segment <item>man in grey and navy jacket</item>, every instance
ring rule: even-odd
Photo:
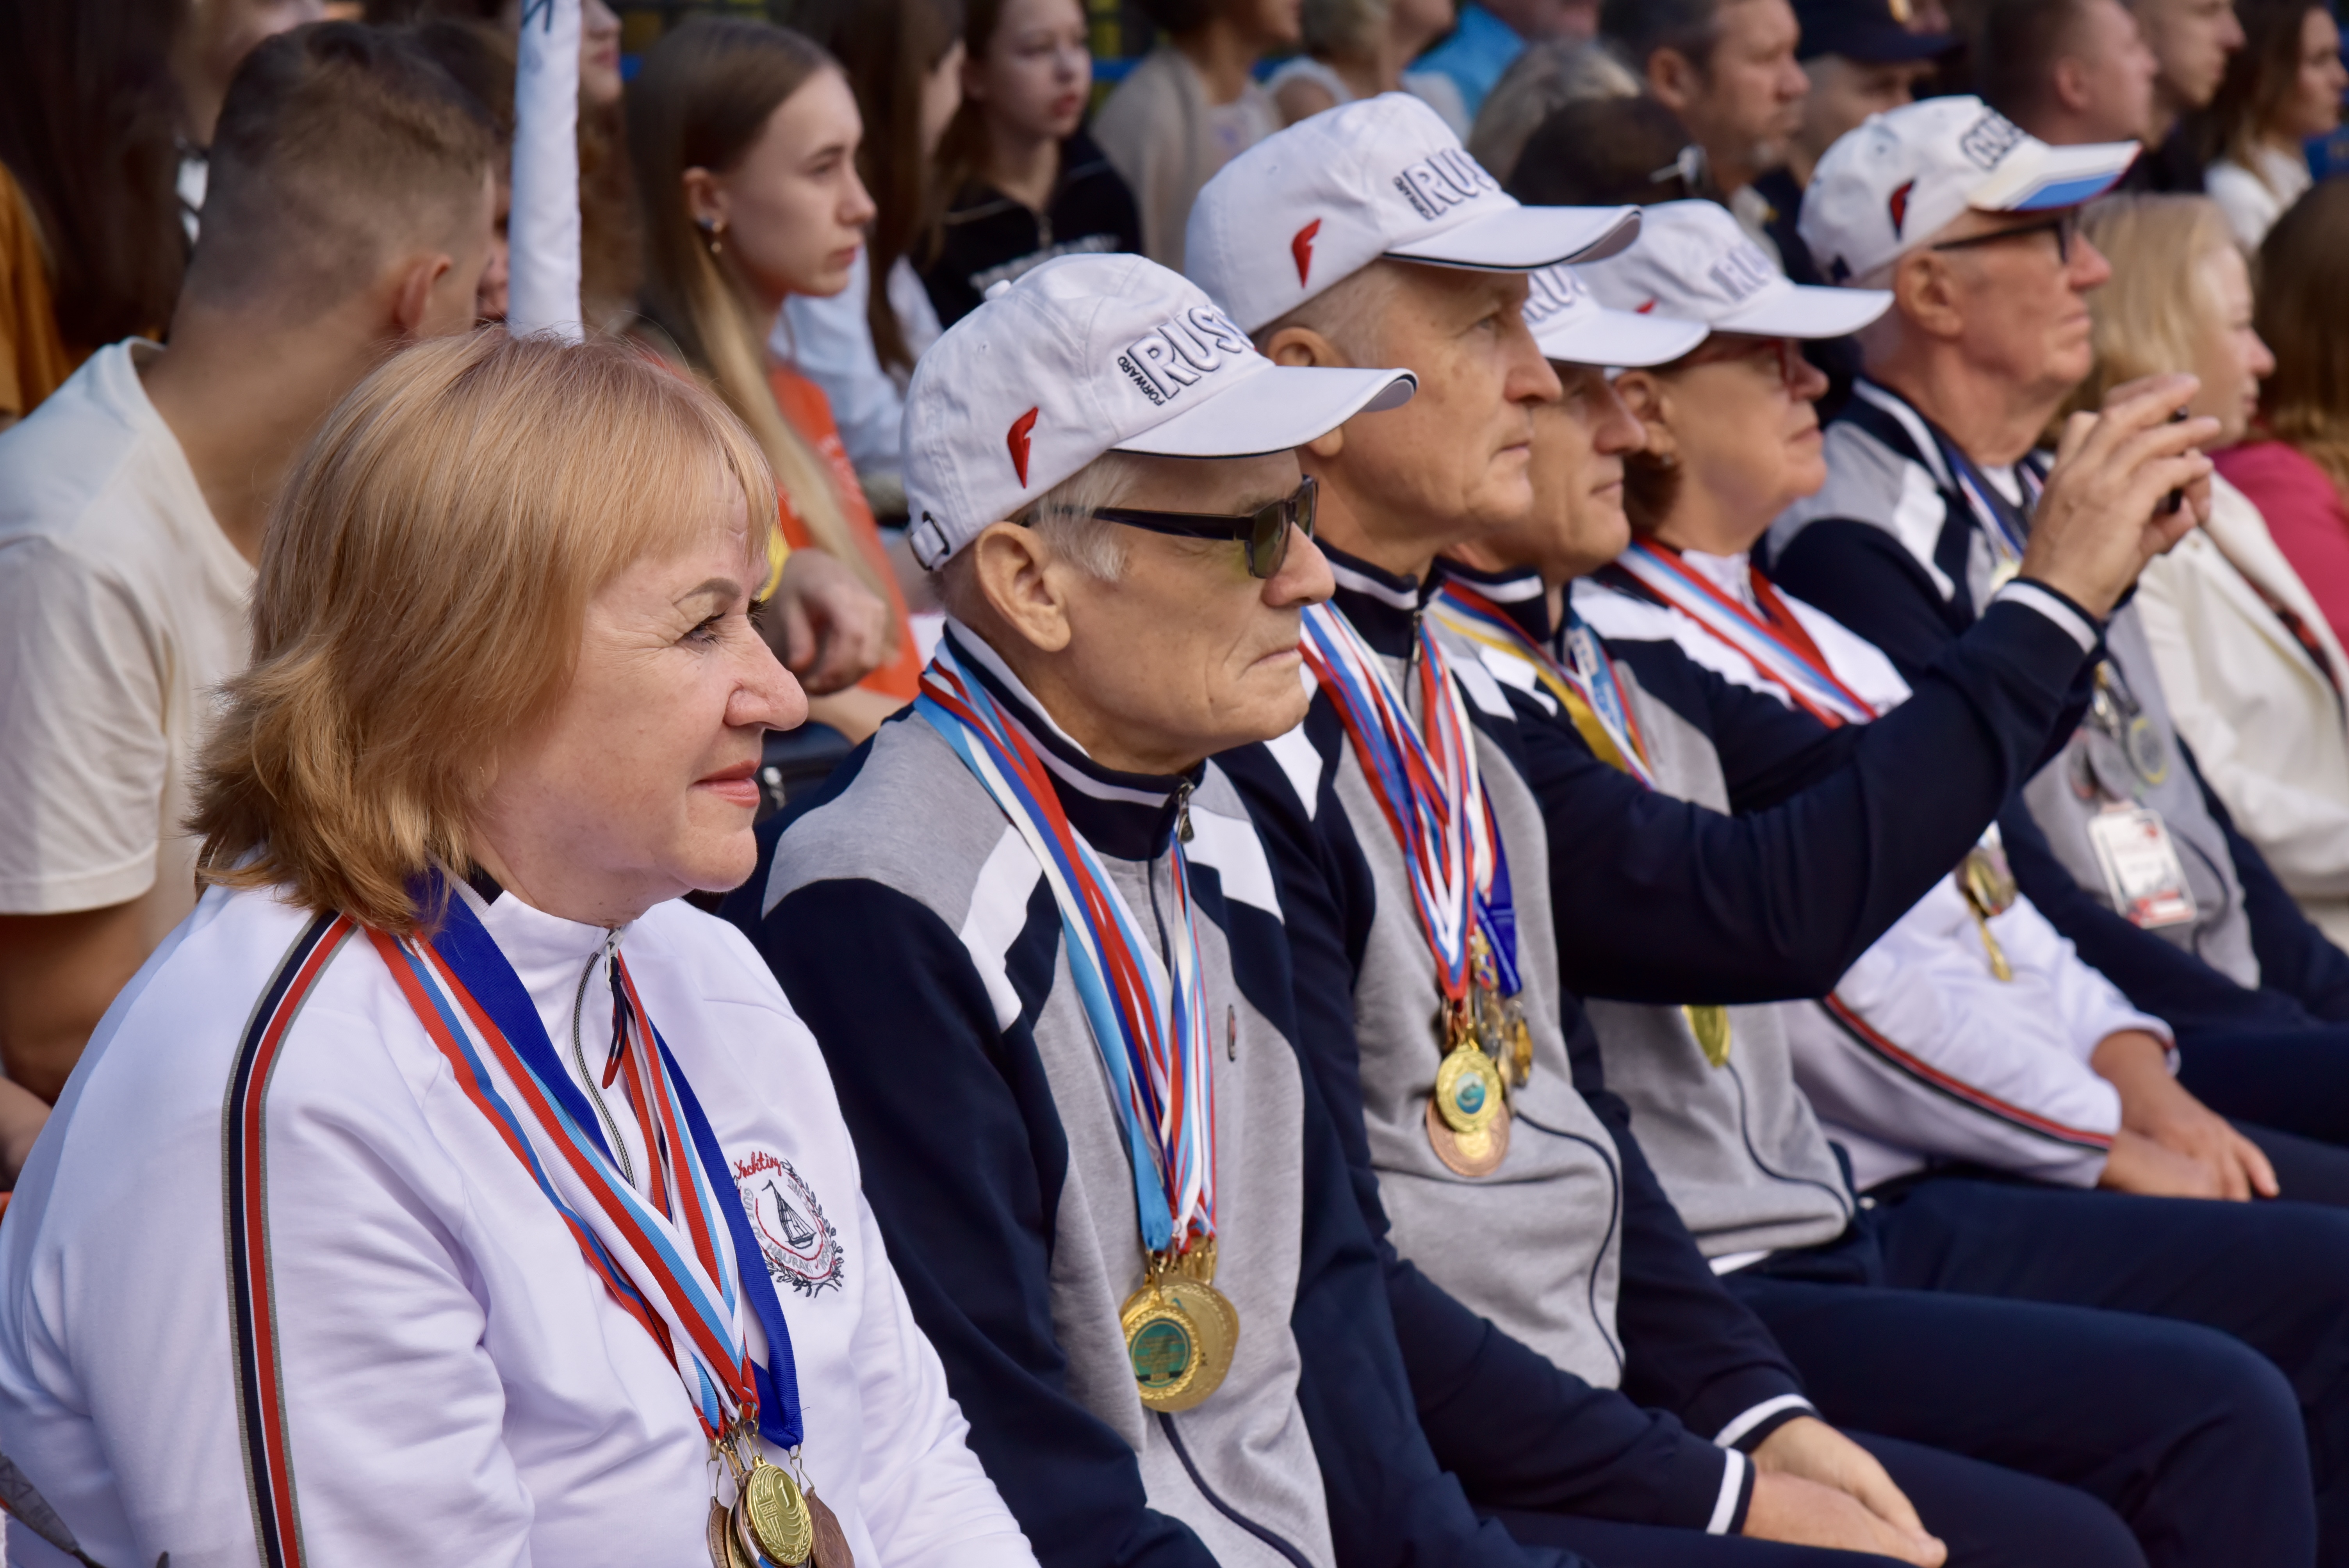
[[[921,549],[954,615],[921,708],[895,717],[811,800],[761,829],[761,863],[725,912],[748,931],[818,1037],[859,1149],[865,1186],[920,1326],[936,1346],[978,1454],[1045,1564],[1304,1568],[1435,1562],[1506,1568],[1574,1568],[1478,1521],[1421,1435],[1334,1125],[1295,1055],[1288,955],[1270,868],[1242,805],[1207,753],[1295,722],[1299,607],[1329,593],[1327,566],[1299,533],[1298,442],[1369,403],[1409,396],[1406,373],[1315,377],[1272,369],[1192,286],[1137,256],[1049,263],[956,325],[925,358],[908,393],[907,472]],[[1145,1404],[1121,1309],[1146,1283],[1135,1168],[1107,1055],[1071,968],[1080,941],[1054,892],[1066,880],[1022,833],[1062,825],[1101,868],[1139,941],[1128,959],[1181,975],[1180,949],[1196,938],[1200,1006],[1188,1008],[1210,1086],[1216,1286],[1237,1310],[1237,1337],[1220,1385],[1187,1409]],[[1033,760],[1019,819],[967,763],[941,693],[993,714]],[[1188,378],[1179,397],[1150,397],[1169,359]],[[1089,515],[1114,501],[1127,525]]]
[[[1930,1504],[1924,1525],[1968,1548],[2073,1562],[2136,1560],[2136,1548],[2110,1514],[2067,1490],[1908,1444],[1868,1440],[1885,1466],[1816,1418],[1777,1345],[1713,1274],[1644,1160],[1621,1101],[1608,1092],[1588,1025],[1562,970],[1580,958],[1567,928],[1614,922],[1649,940],[1614,942],[1625,980],[1655,1000],[1678,999],[1690,962],[1730,964],[1730,988],[1783,995],[1789,954],[1768,944],[1767,872],[1785,870],[1781,835],[1647,795],[1588,754],[1606,825],[1560,808],[1538,769],[1522,717],[1463,644],[1446,656],[1467,711],[1494,828],[1506,852],[1532,1074],[1510,1097],[1514,1132],[1496,1170],[1466,1176],[1432,1144],[1426,1117],[1443,1049],[1433,961],[1415,919],[1411,869],[1327,676],[1299,731],[1217,759],[1243,792],[1272,856],[1298,983],[1299,1043],[1340,1122],[1366,1214],[1383,1241],[1387,1289],[1423,1421],[1440,1456],[1523,1538],[1663,1563],[1736,1561],[1721,1531],[1848,1543],[1922,1562],[1939,1556],[1901,1489]],[[1307,448],[1344,619],[1420,722],[1424,620],[1439,550],[1528,512],[1526,433],[1561,392],[1519,314],[1529,286],[1511,273],[1543,261],[1542,217],[1506,201],[1408,100],[1388,98],[1331,110],[1244,152],[1202,192],[1185,252],[1208,290],[1278,362],[1333,366],[1407,358],[1423,378],[1420,402],[1397,415],[1361,418]],[[2085,648],[2057,618],[2023,602],[2004,606],[1933,686],[1929,707],[1804,809],[1866,835],[1828,867],[1827,919],[1798,934],[1797,977],[1857,951],[1948,870],[2038,755]],[[2092,519],[2042,552],[2051,579],[2106,603],[2136,573],[2139,542]],[[1779,1511],[1785,1480],[1808,1480],[1860,1509],[1842,1535]],[[1716,908],[1708,879],[1733,871],[1744,882]],[[2009,1424],[2035,1430],[2043,1406],[2016,1402]],[[1289,237],[1265,232],[1268,211],[1300,225]],[[1628,848],[1618,823],[1651,830]]]

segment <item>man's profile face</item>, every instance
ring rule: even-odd
[[[2112,267],[2082,232],[2070,236],[2068,261],[2059,254],[2056,233],[2044,226],[2049,214],[1994,214],[1969,211],[1944,231],[1939,242],[2011,232],[2010,240],[1930,253],[1930,262],[1947,266],[1961,318],[1961,349],[1971,366],[2024,395],[2059,395],[2086,377],[2094,361],[2087,294],[2109,279]]]
[[[2137,0],[2134,8],[2146,40],[2158,62],[2160,85],[2166,96],[2179,108],[2198,108],[2207,106],[2216,93],[2231,54],[2244,44],[2245,36],[2231,0]]]
[[[2064,53],[2074,63],[2085,100],[2076,106],[2090,140],[2144,139],[2149,138],[2154,121],[2155,81],[2161,69],[2135,17],[2118,0],[2089,0],[2081,8]]]
[[[1835,141],[1875,114],[1886,112],[1914,102],[1916,86],[1932,72],[1930,61],[1864,62],[1826,54],[1802,63],[1811,86],[1803,102],[1797,145],[1815,160]]]
[[[1718,10],[1716,43],[1700,75],[1702,87],[1685,119],[1696,138],[1719,158],[1745,162],[1759,171],[1777,165],[1801,125],[1807,77],[1795,58],[1801,31],[1787,0],[1727,0]]]

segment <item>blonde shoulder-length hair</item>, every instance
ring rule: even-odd
[[[292,473],[267,527],[253,601],[253,664],[225,686],[225,707],[202,754],[191,830],[201,836],[200,877],[230,887],[278,887],[305,909],[341,912],[373,928],[404,934],[436,924],[440,911],[419,907],[410,886],[429,866],[470,867],[471,816],[497,769],[502,746],[549,715],[572,679],[590,597],[632,563],[687,547],[735,493],[748,505],[750,572],[764,574],[762,521],[774,515],[774,485],[760,448],[715,397],[630,347],[605,340],[576,346],[492,331],[414,347],[388,361],[329,414]]]
[[[2236,243],[2221,210],[2206,196],[2167,194],[2130,194],[2105,198],[2085,208],[2081,231],[2113,266],[2111,280],[2088,294],[2095,360],[2090,374],[2064,402],[2050,427],[2051,442],[2071,412],[2099,409],[2111,388],[2145,376],[2194,370],[2217,302],[2209,295],[2203,263],[2214,253]]]

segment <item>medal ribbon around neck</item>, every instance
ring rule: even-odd
[[[1567,634],[1582,633],[1592,668],[1587,673],[1563,662],[1534,639],[1504,610],[1457,579],[1447,582],[1436,607],[1437,617],[1449,630],[1527,664],[1602,759],[1652,788],[1654,781],[1644,739],[1632,715],[1613,664],[1568,605]]]
[[[1376,655],[1344,615],[1324,603],[1304,611],[1301,653],[1324,690],[1329,693],[1407,862],[1419,921],[1437,965],[1439,987],[1449,1003],[1465,999],[1471,979],[1472,937],[1481,926],[1499,967],[1505,994],[1516,991],[1514,914],[1498,840],[1476,763],[1471,721],[1441,643],[1423,621],[1417,632],[1418,670],[1427,736],[1423,739]]]
[[[1618,566],[1782,686],[1799,707],[1830,727],[1872,721],[1878,711],[1836,676],[1815,642],[1763,575],[1748,567],[1749,580],[1764,614],[1760,614],[1683,562],[1677,550],[1637,541],[1616,561]]]
[[[723,1152],[689,1084],[649,1019],[623,958],[613,954],[621,1037],[615,1047],[647,1146],[649,1199],[622,1177],[589,1105],[561,1063],[525,987],[471,907],[452,889],[442,930],[429,944],[367,933],[410,1007],[450,1064],[459,1086],[492,1124],[566,1223],[593,1273],[668,1354],[709,1438],[719,1440],[750,1425],[780,1450],[798,1448],[804,1435],[791,1340],[771,1278],[734,1188]],[[766,1332],[771,1367],[761,1367],[748,1351],[746,1305]]]
[[[1181,841],[1172,841],[1172,882],[1179,936],[1172,944],[1174,971],[1170,977],[1094,852],[1069,821],[1040,758],[983,684],[963,666],[950,644],[943,643],[923,677],[916,709],[949,745],[1024,839],[1050,885],[1061,913],[1071,970],[1124,1122],[1144,1247],[1154,1254],[1186,1251],[1193,1238],[1215,1235],[1216,1153],[1214,1099],[1202,966]]]

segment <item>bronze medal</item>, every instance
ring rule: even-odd
[[[756,1561],[762,1558],[783,1568],[798,1568],[808,1561],[814,1539],[812,1520],[801,1487],[790,1474],[756,1455],[743,1482],[733,1511],[737,1536]]]
[[[813,1568],[854,1568],[854,1558],[843,1528],[833,1512],[812,1488],[804,1493],[813,1526],[813,1542],[811,1561]]]
[[[1716,1005],[1686,1005],[1681,1010],[1702,1053],[1711,1067],[1717,1070],[1726,1066],[1730,1057],[1732,1045],[1732,1025],[1726,1007]]]
[[[713,1497],[710,1502],[706,1532],[708,1546],[713,1568],[740,1568],[742,1563],[740,1546],[734,1541],[731,1517],[726,1507]]]

